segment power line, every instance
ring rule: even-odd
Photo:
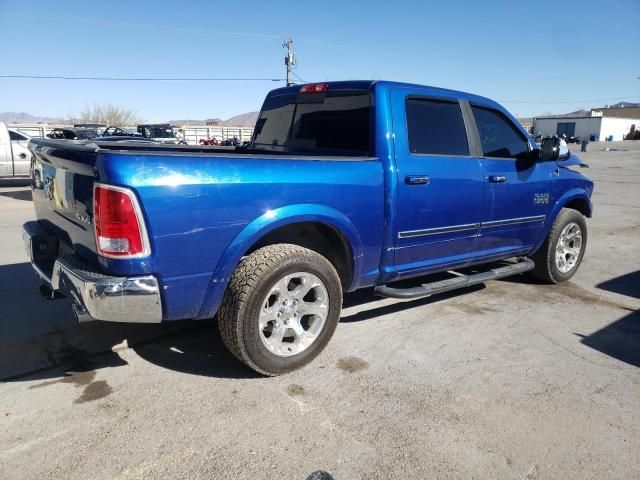
[[[42,75],[0,75],[0,78],[44,79],[69,80],[106,81],[163,81],[170,82],[193,81],[200,81],[204,82],[209,81],[267,81],[278,82],[285,81],[285,79],[279,78],[210,78],[206,77],[198,78],[182,78],[160,77],[86,77],[64,76]]]
[[[604,101],[625,100],[637,98],[640,98],[640,95],[629,95],[629,96],[609,98],[591,99],[584,99],[565,101],[567,100],[557,101],[542,101],[538,100],[534,101],[504,100],[498,100],[499,102],[504,103],[532,104],[561,104],[580,103],[597,102]]]
[[[300,81],[304,83],[310,83],[300,77],[295,71],[291,71],[291,74],[297,78]]]

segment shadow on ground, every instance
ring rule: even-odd
[[[137,345],[178,331],[196,322],[185,322],[155,325],[94,322],[79,324],[72,315],[70,303],[66,298],[53,301],[42,298],[39,293],[39,284],[30,264],[26,262],[0,266],[0,348],[0,380],[14,378],[35,372],[36,378],[49,378],[60,375],[49,367],[64,365],[73,370],[82,371],[89,365],[98,364],[113,366],[123,363],[118,355],[110,350],[127,339],[128,345]],[[94,354],[108,352],[106,356],[94,359]]]
[[[32,194],[31,190],[18,190],[14,191],[4,191],[0,192],[0,196],[11,198],[17,200],[28,201],[32,201]]]
[[[0,379],[8,380],[57,378],[69,372],[85,372],[102,368],[128,365],[112,348],[125,342],[141,357],[158,366],[183,373],[216,377],[247,378],[258,377],[255,373],[233,357],[225,348],[215,323],[211,321],[183,321],[156,325],[91,322],[78,324],[71,312],[70,303],[67,299],[51,301],[41,297],[38,290],[39,283],[29,263],[0,266],[0,284],[8,286],[0,291]],[[381,300],[369,289],[345,295],[345,307],[364,306],[364,310],[342,318],[344,322],[362,321],[381,315],[396,312],[463,294],[459,291],[427,298],[366,309],[367,304]],[[472,290],[484,288],[481,284]]]
[[[640,367],[640,311],[635,311],[627,315],[590,335],[586,336],[575,333],[582,338],[581,343],[614,358],[634,366]]]
[[[602,282],[596,286],[600,289],[635,298],[640,298],[640,270],[639,270]]]
[[[17,178],[0,178],[0,187],[23,187],[31,185],[31,179],[28,177],[19,177]]]

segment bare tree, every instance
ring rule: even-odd
[[[107,103],[108,104],[97,104],[91,107],[86,105],[79,113],[70,115],[69,123],[99,123],[108,125],[123,126],[130,126],[141,122],[135,111]]]

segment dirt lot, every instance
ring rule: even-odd
[[[305,370],[277,378],[260,378],[234,360],[224,349],[213,323],[158,326],[128,326],[93,323],[76,325],[65,301],[49,302],[39,298],[36,280],[22,250],[19,226],[33,216],[29,190],[18,183],[2,182],[0,194],[0,379],[0,479],[103,479],[172,478],[302,479],[318,468],[331,472],[336,480],[428,478],[595,478],[640,478],[640,143],[592,143],[583,158],[592,168],[584,171],[596,181],[588,250],[582,268],[570,283],[558,286],[537,285],[523,277],[490,283],[471,290],[407,303],[377,299],[368,291],[347,295],[342,321],[328,349]]]

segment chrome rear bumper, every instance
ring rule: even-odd
[[[51,254],[58,251],[50,244],[58,241],[37,223],[39,222],[28,222],[23,225],[23,240],[33,267],[38,275],[52,291],[71,298],[75,303],[74,310],[80,320],[85,320],[87,315],[92,319],[117,322],[146,323],[158,323],[162,321],[162,305],[158,280],[151,275],[132,277],[116,277],[104,275],[77,255],[60,256],[51,261]]]

